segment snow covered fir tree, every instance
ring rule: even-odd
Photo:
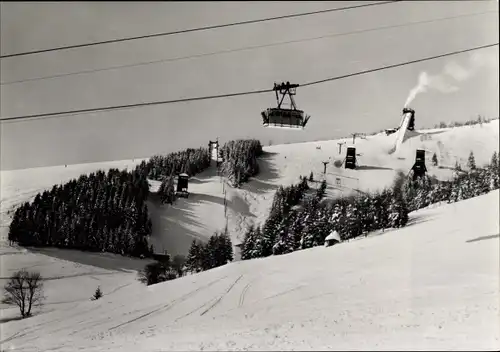
[[[186,269],[188,272],[195,273],[207,270],[227,264],[233,260],[233,246],[227,230],[221,233],[216,233],[210,237],[209,241],[205,244],[195,240],[192,243],[186,261]]]

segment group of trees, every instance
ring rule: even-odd
[[[270,214],[263,227],[250,226],[245,234],[242,249],[242,259],[247,259],[283,254],[324,244],[324,240],[332,230],[337,230],[343,240],[354,238],[373,230],[384,228],[405,226],[408,221],[408,210],[403,197],[390,189],[371,195],[354,196],[330,200],[324,199],[327,183],[323,181],[314,194],[305,198],[303,192],[301,196],[294,196],[296,185],[279,189],[276,194],[271,209]],[[302,178],[300,185],[307,182],[306,178]],[[291,196],[283,198],[283,193]],[[297,206],[302,201],[303,205]],[[301,186],[302,189],[309,186]]]
[[[326,237],[328,233],[324,234],[326,229],[321,222],[322,215],[318,210],[325,205],[321,202],[324,197],[327,185],[323,180],[315,192],[310,192],[311,190],[306,177],[301,177],[298,184],[286,187],[280,186],[275,194],[269,215],[263,226],[250,225],[245,234],[242,249],[242,259],[248,259],[268,256],[274,254],[283,254],[311,246],[321,237]]]
[[[151,233],[151,224],[146,203],[149,189],[147,179],[137,170],[130,172],[112,169],[107,172],[99,171],[72,180],[63,185],[54,185],[50,191],[37,194],[31,203],[27,202],[16,209],[9,230],[9,240],[23,246],[50,246],[62,248],[109,252],[135,256],[149,256],[152,250],[148,245],[148,239]]]
[[[216,233],[210,237],[209,241],[205,244],[195,240],[192,242],[186,262],[186,272],[196,273],[207,270],[224,265],[233,260],[233,247],[227,230],[221,233]]]
[[[477,167],[473,153],[471,152],[468,159],[466,170],[462,170],[461,166],[457,164],[454,177],[449,181],[439,181],[435,179],[427,177],[419,179],[413,182],[407,182],[403,190],[404,197],[407,199],[408,206],[411,211],[426,207],[432,204],[442,202],[456,202],[478,196],[499,188],[499,177],[500,171],[497,151],[493,153],[489,164],[481,168]]]
[[[222,174],[226,176],[231,184],[237,187],[242,183],[247,181],[249,178],[258,174],[259,168],[257,158],[263,154],[262,146],[259,140],[253,139],[246,139],[244,140],[234,140],[226,143],[220,148],[220,153],[222,157],[221,170]]]
[[[182,151],[171,153],[167,155],[155,155],[148,160],[142,162],[136,167],[136,171],[145,177],[162,182],[157,193],[159,194],[161,203],[173,204],[176,199],[175,184],[175,178],[178,174],[183,173],[192,176],[205,170],[210,166],[211,160],[210,154],[208,148],[189,148]]]
[[[152,157],[147,161],[143,161],[136,169],[137,170],[146,177],[155,180],[162,180],[165,178],[171,177],[181,173],[185,173],[192,176],[205,170],[210,166],[211,159],[208,148],[188,148],[188,149],[181,151],[168,154],[164,156],[162,155],[156,155]]]
[[[499,188],[499,169],[498,156],[495,152],[489,165],[483,168],[476,168],[473,155],[469,156],[468,171],[458,171],[451,181],[441,181],[427,176],[414,180],[401,173],[395,178],[392,187],[372,193],[330,200],[323,199],[326,187],[324,181],[312,197],[303,197],[309,187],[304,177],[298,185],[279,188],[275,195],[269,216],[262,227],[251,225],[246,231],[242,246],[242,259],[247,259],[287,253],[324,244],[324,240],[332,230],[336,230],[344,241],[367,234],[374,230],[403,227],[407,225],[409,218],[409,212],[426,207],[431,204],[444,201],[454,202],[477,196]]]
[[[146,285],[150,285],[175,279],[183,276],[188,273],[196,273],[224,265],[233,260],[233,247],[229,236],[226,229],[226,231],[212,235],[207,243],[203,243],[195,240],[192,243],[187,257],[177,255],[171,260],[169,255],[163,255],[161,259],[151,263],[147,264],[143,270],[139,272],[138,280]]]

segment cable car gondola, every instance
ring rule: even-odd
[[[310,118],[310,116],[304,114],[304,111],[297,109],[293,97],[296,93],[296,88],[300,85],[296,84],[290,84],[290,82],[278,84],[275,83],[273,89],[275,92],[278,105],[277,108],[269,108],[262,112],[261,115],[263,119],[263,123],[264,127],[291,128],[303,129]],[[287,109],[282,108],[283,101],[286,95],[290,96],[291,108]],[[279,96],[279,95],[281,95],[281,100]]]

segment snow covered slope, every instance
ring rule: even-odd
[[[75,302],[69,307],[44,313],[22,321],[11,321],[0,326],[2,350],[43,351],[135,351],[196,350],[339,350],[343,349],[398,350],[433,349],[457,350],[500,349],[499,299],[499,191],[494,191],[486,195],[457,203],[421,210],[410,214],[410,223],[408,227],[329,247],[320,247],[275,257],[233,263],[203,273],[148,287],[135,285],[110,294],[100,300]]]
[[[480,125],[412,132],[412,137],[404,141],[396,155],[388,153],[394,145],[396,135],[379,134],[356,140],[354,145],[351,139],[325,141],[280,145],[265,147],[265,154],[260,161],[260,174],[238,190],[224,185],[221,178],[217,175],[214,167],[192,178],[189,185],[190,195],[188,199],[179,199],[174,206],[161,205],[152,198],[149,204],[153,222],[153,243],[158,251],[166,250],[172,254],[186,254],[193,238],[206,239],[216,231],[224,228],[226,219],[235,244],[240,242],[247,224],[253,222],[262,223],[267,216],[275,190],[281,185],[297,183],[301,175],[309,175],[312,170],[316,180],[326,179],[328,184],[327,192],[329,196],[351,193],[355,190],[374,190],[390,185],[398,170],[407,173],[415,162],[415,149],[425,149],[429,173],[443,180],[450,177],[456,160],[464,166],[470,151],[474,152],[477,164],[481,165],[489,161],[494,150],[498,150],[499,140],[499,119]],[[74,177],[100,169],[136,167],[142,160],[137,159],[103,163],[73,165],[1,172],[0,232],[5,239],[10,218],[6,213],[20,202],[31,199],[36,193],[44,189],[49,189],[55,184],[65,182]],[[348,146],[356,147],[359,169],[348,170],[334,166],[335,161],[343,161]],[[434,167],[429,163],[434,152],[437,156],[440,167]],[[226,215],[224,211],[224,189],[228,206]],[[346,142],[339,155],[339,142]],[[326,175],[323,162],[328,162]],[[313,182],[313,187],[320,185]]]

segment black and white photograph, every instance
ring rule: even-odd
[[[0,1],[0,352],[277,351],[489,351],[500,350],[499,0],[415,1],[240,1]]]

